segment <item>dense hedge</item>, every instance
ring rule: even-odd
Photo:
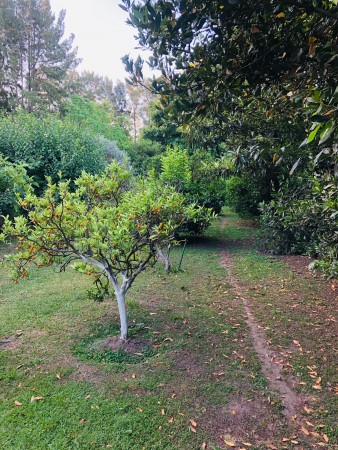
[[[21,112],[15,115],[9,115],[0,120],[0,153],[14,163],[25,163],[28,175],[38,184],[40,190],[45,186],[45,176],[51,176],[54,182],[58,177],[58,173],[62,172],[62,178],[76,179],[84,169],[90,173],[97,173],[103,170],[105,163],[103,147],[95,135],[76,126],[52,116],[48,116],[44,118],[39,118],[31,114]]]
[[[32,181],[28,176],[24,166],[10,163],[9,161],[0,154],[0,224],[2,224],[2,216],[8,215],[12,218],[19,213],[20,209],[16,194],[23,195],[30,190]]]
[[[274,253],[295,254],[306,254],[316,258],[313,267],[321,269],[328,277],[338,277],[338,179],[332,174],[328,173],[306,180],[303,176],[298,187],[294,185],[285,185],[270,203],[262,205],[261,221],[263,230],[265,249]]]

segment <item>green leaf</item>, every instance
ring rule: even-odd
[[[330,137],[334,131],[335,129],[334,122],[331,121],[330,124],[330,126],[326,127],[324,131],[320,134],[320,138],[319,145],[320,145],[327,141]]]
[[[322,125],[320,124],[318,124],[314,130],[310,133],[307,139],[307,143],[311,143],[313,141]]]

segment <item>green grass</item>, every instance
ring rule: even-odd
[[[279,300],[277,293],[283,279],[295,283],[293,272],[279,260],[256,253],[255,240],[259,231],[227,211],[225,226],[216,221],[205,238],[191,238],[187,245],[182,271],[167,274],[160,265],[143,273],[127,295],[131,336],[146,343],[143,350],[134,354],[118,351],[95,350],[95,343],[118,332],[117,309],[112,298],[100,304],[87,299],[84,294],[90,285],[90,278],[70,270],[61,274],[52,268],[34,269],[29,279],[14,285],[4,274],[0,281],[0,339],[12,338],[13,348],[0,350],[0,449],[79,449],[150,450],[163,449],[198,450],[205,441],[210,449],[224,448],[222,436],[228,436],[239,443],[249,441],[255,449],[265,448],[264,443],[255,441],[250,426],[254,427],[264,435],[267,420],[276,426],[272,436],[267,436],[267,442],[278,444],[289,431],[282,416],[279,398],[270,390],[254,351],[243,308],[220,262],[220,249],[225,244],[232,253],[236,271],[253,299],[257,318],[267,330],[274,345],[290,345],[290,327],[295,331],[294,340],[309,317],[306,313],[299,324],[288,323],[293,314]],[[257,403],[256,412],[263,411],[254,426],[248,420],[240,426],[233,425],[231,408],[237,403],[250,405]],[[326,431],[333,443],[335,437],[332,425],[334,403],[323,396],[325,409],[314,412],[320,420],[325,420]],[[310,361],[293,354],[295,371],[305,377],[302,371]],[[177,267],[181,254],[181,247],[173,251],[173,267]],[[191,431],[189,418],[197,423],[196,432]],[[333,374],[327,370],[325,381],[333,380]],[[44,397],[32,403],[31,397]],[[310,364],[321,362],[311,359]],[[15,400],[23,404],[16,407]]]

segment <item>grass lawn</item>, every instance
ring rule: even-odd
[[[0,449],[47,449],[182,450],[234,448],[264,449],[269,448],[336,448],[338,433],[334,425],[337,420],[337,385],[335,332],[337,328],[337,295],[329,283],[316,279],[291,265],[292,261],[260,254],[254,245],[258,230],[229,212],[210,228],[205,238],[190,238],[183,261],[183,271],[166,274],[160,264],[140,275],[127,295],[131,337],[141,345],[134,353],[102,351],[97,345],[99,341],[118,333],[117,307],[112,299],[99,304],[85,298],[85,292],[92,280],[69,269],[66,273],[58,273],[56,268],[33,269],[30,278],[14,285],[3,272],[0,283]],[[305,399],[298,416],[308,422],[303,431],[285,418],[281,396],[269,385],[254,347],[245,309],[225,267],[220,264],[222,249],[226,249],[233,262],[232,270],[238,279],[243,294],[248,298],[256,321],[266,335],[268,342],[284,361],[283,375],[292,381],[294,390]],[[173,254],[174,268],[179,260],[182,249],[176,248]]]

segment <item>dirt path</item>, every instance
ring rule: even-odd
[[[221,254],[221,263],[227,270],[229,280],[233,287],[238,298],[242,301],[246,315],[246,319],[251,335],[254,348],[262,364],[262,370],[269,383],[270,388],[276,391],[280,397],[284,408],[283,413],[289,423],[293,426],[297,424],[301,427],[302,425],[299,415],[305,404],[306,399],[302,396],[296,393],[292,388],[292,380],[286,379],[282,372],[283,367],[279,362],[281,357],[268,346],[268,340],[263,331],[256,322],[251,308],[249,299],[243,296],[241,286],[239,281],[233,273],[233,263],[230,254],[226,250],[222,249]]]

